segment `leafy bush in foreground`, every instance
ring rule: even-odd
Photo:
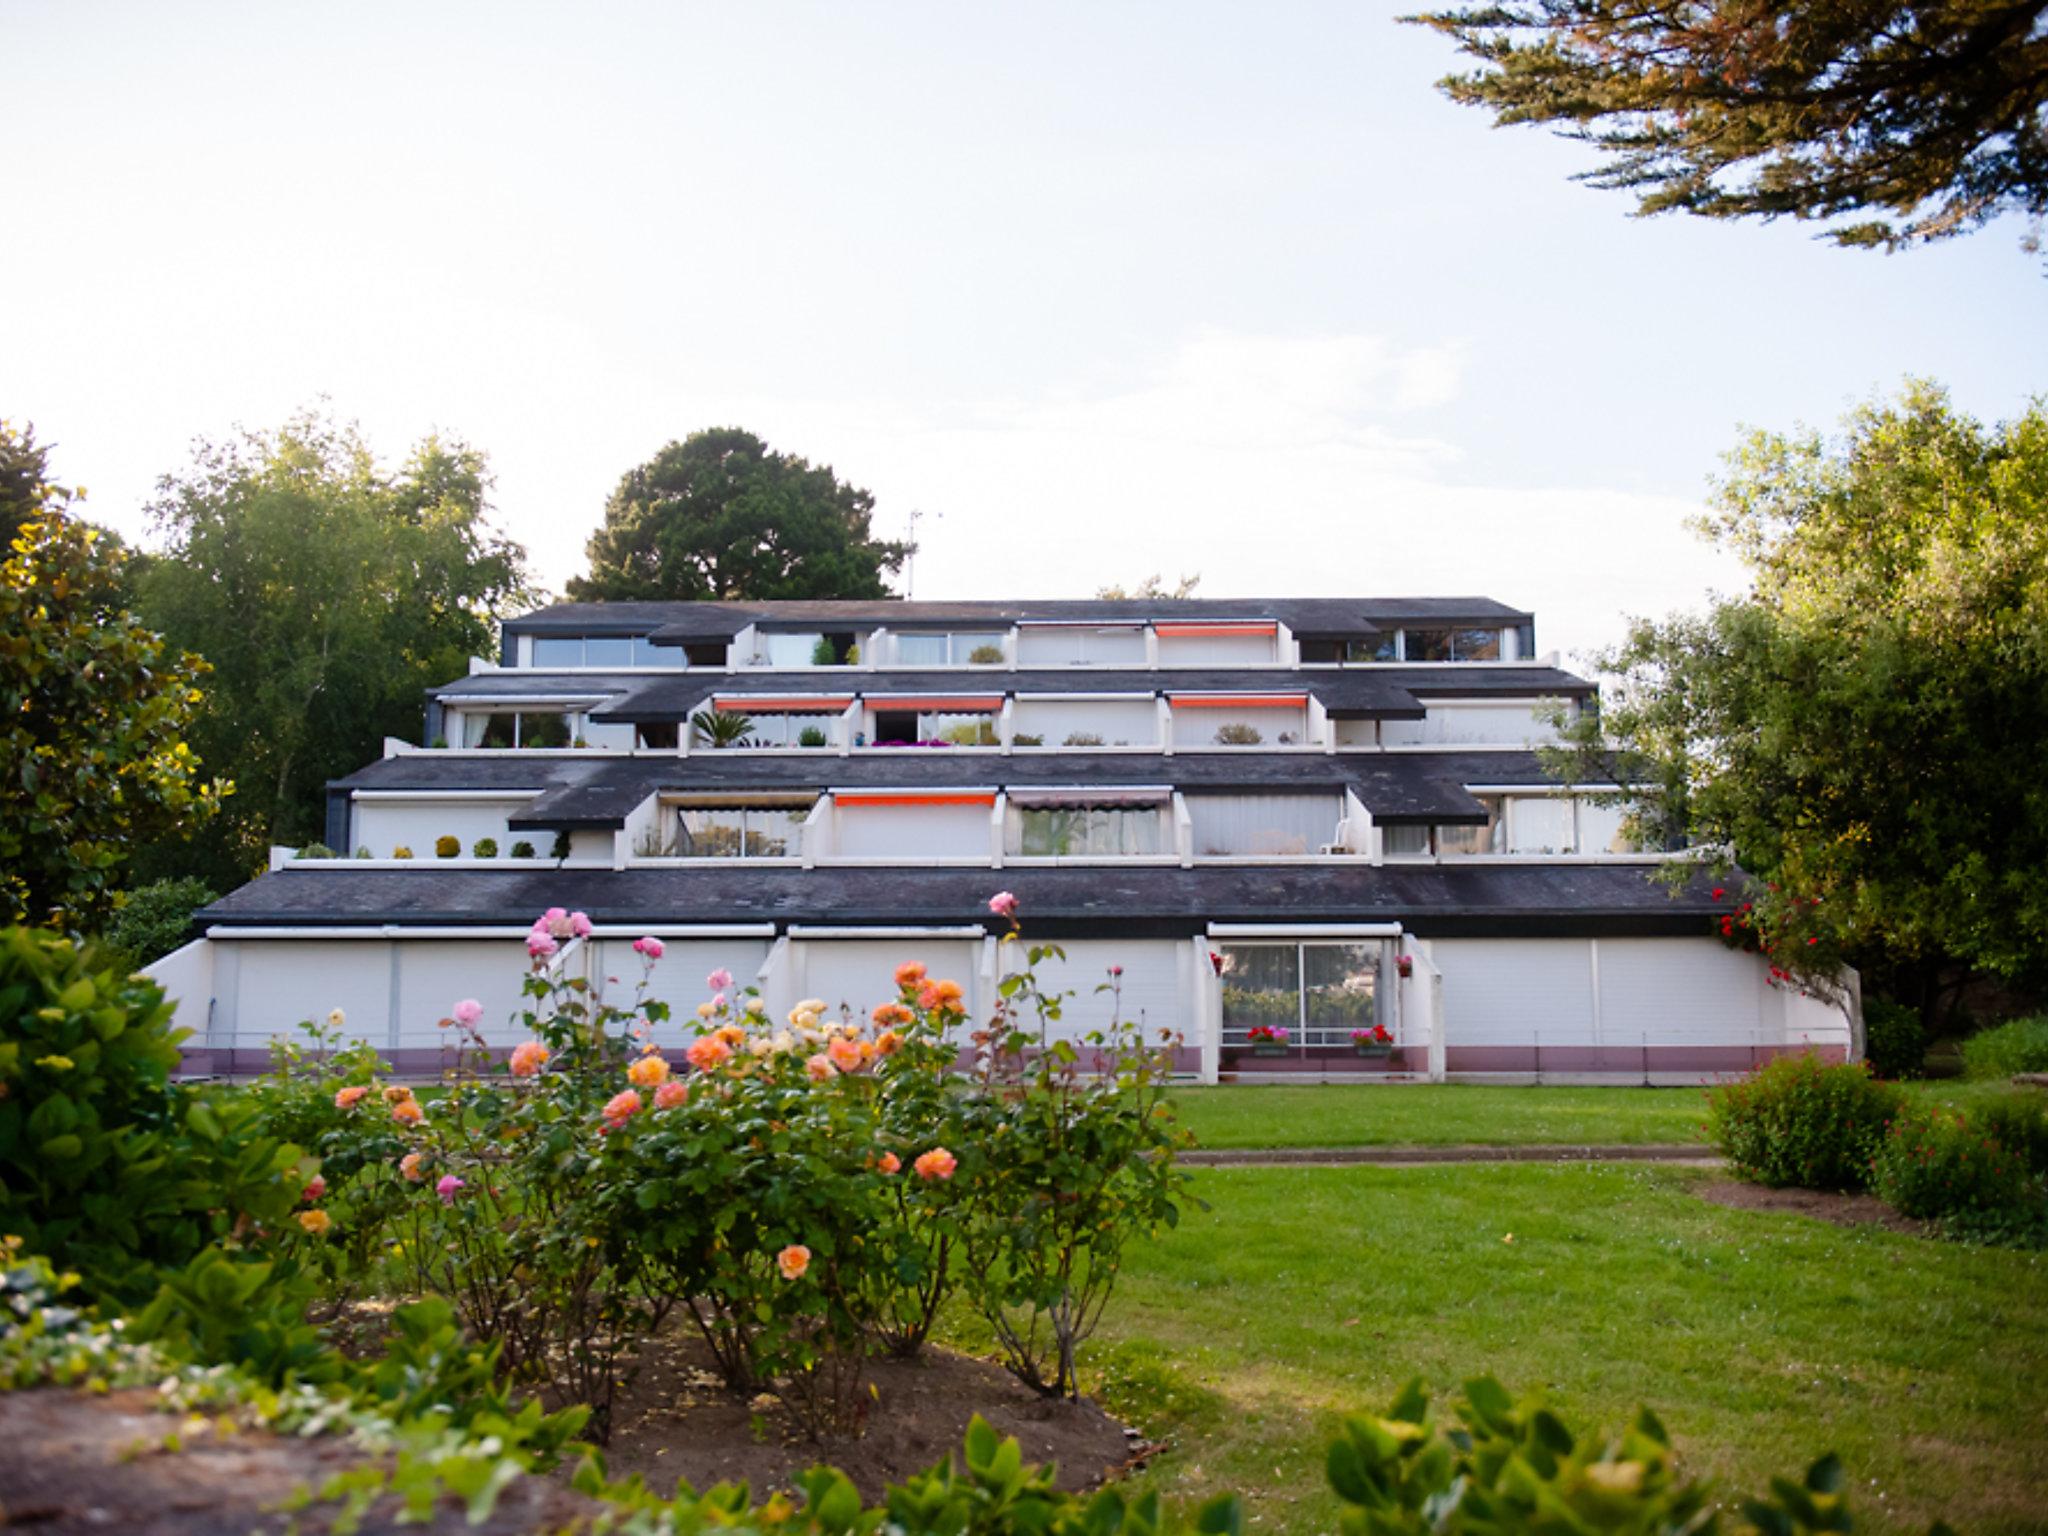
[[[1794,1186],[1825,1190],[1860,1190],[1868,1186],[1872,1158],[1889,1123],[1904,1116],[1908,1103],[1900,1088],[1874,1080],[1866,1064],[1827,1064],[1809,1055],[1780,1057],[1750,1076],[1715,1089],[1709,1098],[1709,1130],[1713,1139],[1738,1175],[1773,1187]]]
[[[2020,1210],[2037,1198],[2024,1158],[1960,1115],[1937,1111],[1901,1117],[1891,1125],[1873,1159],[1873,1183],[1877,1193],[1904,1215],[1930,1219],[1979,1214],[1997,1214]]]
[[[2008,1077],[2018,1074],[2048,1072],[2048,1014],[2010,1021],[1977,1034],[1964,1041],[1961,1048],[1966,1075],[1974,1080]]]

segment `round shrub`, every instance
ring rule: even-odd
[[[410,860],[415,856],[409,846],[399,845],[394,848],[392,855],[393,860]]]
[[[472,856],[478,859],[495,859],[498,855],[498,845],[496,839],[485,837],[476,841],[472,847]]]
[[[335,851],[323,843],[316,842],[300,847],[294,856],[301,859],[332,859],[337,857]]]
[[[530,859],[535,857],[535,846],[529,841],[521,840],[512,844],[509,857],[517,859]]]
[[[1739,1176],[1774,1187],[1794,1186],[1826,1190],[1859,1190],[1868,1186],[1871,1159],[1889,1123],[1905,1117],[1907,1101],[1901,1089],[1873,1078],[1866,1063],[1827,1064],[1810,1055],[1779,1057],[1758,1072],[1715,1090],[1708,1099],[1711,1137]]]
[[[1924,1028],[1918,1010],[1883,998],[1865,1000],[1866,1057],[1876,1075],[1893,1081],[1920,1076],[1926,1048]]]
[[[1975,1079],[2009,1077],[2019,1073],[2048,1073],[2048,1014],[2015,1020],[1981,1032],[1963,1042],[1962,1053],[1966,1076]]]
[[[2002,1215],[2021,1210],[2031,1203],[2034,1182],[2021,1156],[1993,1139],[1984,1128],[1950,1112],[1938,1111],[1922,1115],[1904,1115],[1893,1122],[1873,1157],[1873,1183],[1877,1193],[1904,1215],[1928,1219]]]
[[[443,835],[436,839],[435,850],[437,858],[450,859],[458,857],[463,849],[458,838],[452,835]]]

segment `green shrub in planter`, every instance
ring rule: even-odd
[[[335,859],[337,855],[334,850],[323,843],[316,842],[298,848],[295,857],[301,859]]]
[[[472,846],[472,856],[478,859],[495,859],[498,855],[498,845],[496,840],[489,837],[478,839]]]
[[[823,729],[813,726],[806,726],[799,732],[798,746],[805,748],[822,748],[828,745],[828,735]]]
[[[1865,999],[1866,1057],[1877,1075],[1890,1081],[1919,1077],[1925,1055],[1926,1041],[1919,1010],[1884,999]]]
[[[1004,651],[1000,645],[980,645],[970,651],[968,659],[970,665],[984,666],[1001,664],[1004,659]]]
[[[2022,1155],[1999,1143],[1978,1123],[1946,1111],[1904,1115],[1892,1123],[1873,1159],[1873,1181],[1876,1192],[1904,1215],[1929,1219],[2003,1215],[2024,1209],[2039,1197]]]
[[[517,859],[530,859],[536,856],[534,845],[529,841],[522,840],[514,843],[511,848],[509,857]]]
[[[1963,1042],[1962,1053],[1966,1076],[1975,1079],[2007,1077],[2022,1073],[2048,1073],[2048,1014],[2016,1020],[1978,1033]]]
[[[442,835],[436,839],[435,852],[437,857],[445,859],[457,858],[461,853],[462,849],[459,839],[452,835]]]
[[[1871,1159],[1889,1124],[1905,1116],[1907,1101],[1902,1090],[1875,1079],[1864,1063],[1828,1065],[1809,1055],[1781,1057],[1742,1080],[1717,1088],[1709,1097],[1710,1135],[1738,1175],[1773,1187],[1794,1186],[1826,1190],[1859,1190],[1868,1187]]]
[[[394,847],[392,855],[393,860],[410,860],[414,858],[413,850],[409,847],[404,845],[399,845]]]
[[[559,860],[567,859],[571,850],[571,841],[570,834],[566,831],[557,831],[552,843],[550,857]]]

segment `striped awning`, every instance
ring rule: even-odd
[[[1176,694],[1167,695],[1172,708],[1207,708],[1228,709],[1251,708],[1305,708],[1307,701],[1306,693],[1276,694]]]

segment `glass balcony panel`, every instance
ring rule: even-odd
[[[631,637],[602,637],[592,636],[585,641],[585,665],[592,667],[626,667],[632,665],[633,643]]]
[[[535,668],[554,667],[580,667],[584,665],[585,643],[583,637],[535,636],[532,641],[531,663]]]
[[[1260,1025],[1285,1029],[1289,1046],[1298,1045],[1301,1030],[1300,949],[1293,944],[1221,946],[1222,1020],[1221,1043],[1230,1048],[1250,1045],[1248,1030]]]
[[[1307,944],[1302,947],[1305,994],[1303,1045],[1317,1047],[1350,1047],[1352,1031],[1375,1024],[1380,947],[1378,943]]]
[[[1345,814],[1342,796],[1307,794],[1303,795],[1204,796],[1191,794],[1186,800],[1197,855],[1284,858],[1314,856],[1336,840],[1337,826]]]

